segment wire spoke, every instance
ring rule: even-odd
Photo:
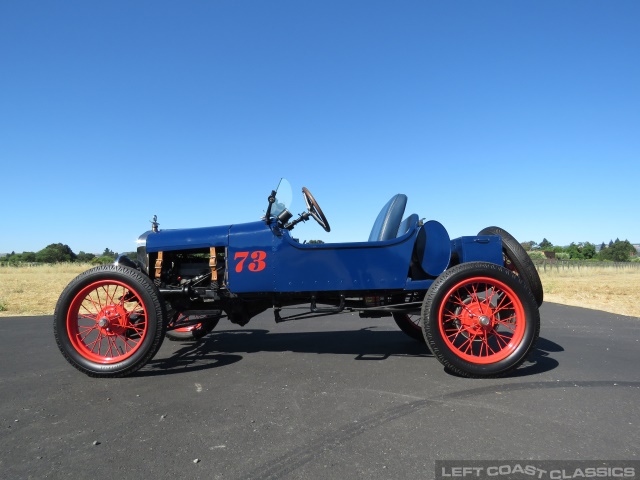
[[[92,352],[95,353],[96,349],[97,349],[99,353],[101,346],[101,342],[102,336],[101,332],[98,331],[98,336],[92,341],[88,343],[85,343],[86,347]]]
[[[80,339],[80,341],[84,343],[86,338],[92,333],[96,331],[97,327],[95,325],[91,327],[80,327],[84,329],[83,330],[78,332],[78,336]]]
[[[501,341],[505,343],[499,348],[503,348],[507,346],[510,342],[512,338],[513,337],[503,335],[497,332],[495,334],[496,342],[497,340],[499,347]]]

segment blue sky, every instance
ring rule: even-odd
[[[76,252],[129,251],[156,213],[163,229],[248,222],[259,219],[266,207],[266,196],[283,176],[294,186],[294,213],[302,211],[301,186],[309,187],[327,216],[333,230],[327,234],[312,221],[295,228],[296,237],[334,242],[366,240],[380,207],[396,192],[409,195],[407,212],[443,222],[452,237],[475,234],[487,225],[501,226],[521,241],[547,239],[557,245],[583,241],[598,243],[618,238],[640,243],[638,202],[640,152],[640,2],[579,0],[483,1],[301,1],[38,1],[0,2],[0,252],[38,251],[51,243],[66,243]]]

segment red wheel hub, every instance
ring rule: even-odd
[[[458,319],[460,326],[469,334],[486,334],[492,330],[495,322],[491,309],[486,303],[478,302],[472,302],[461,309]]]
[[[129,324],[129,313],[120,305],[109,305],[101,310],[96,316],[97,320],[97,325],[101,330],[104,335],[122,335],[125,333],[127,324]]]

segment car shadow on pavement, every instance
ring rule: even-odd
[[[202,348],[215,350],[223,353],[283,352],[350,355],[356,360],[380,360],[395,356],[431,356],[430,352],[425,345],[410,338],[400,331],[379,330],[375,328],[368,327],[357,330],[317,332],[272,333],[266,330],[241,330],[216,332],[205,339]]]
[[[563,347],[545,338],[540,337],[536,344],[536,348],[531,351],[525,361],[517,369],[506,375],[503,375],[502,378],[511,378],[526,377],[544,373],[553,370],[559,366],[559,362],[550,356],[551,353],[564,351]],[[444,367],[445,372],[453,376],[460,377],[458,374]]]
[[[131,376],[147,376],[162,375],[222,367],[238,362],[244,357],[240,354],[248,354],[260,352],[284,352],[350,355],[355,360],[380,361],[393,356],[428,357],[433,356],[425,345],[410,338],[400,331],[377,330],[373,328],[365,328],[353,331],[274,333],[260,329],[251,329],[215,331],[199,341],[173,342],[181,347],[166,358],[154,358],[142,369]]]
[[[564,351],[564,348],[548,339],[540,337],[537,342],[536,347],[529,355],[523,364],[516,370],[505,376],[507,378],[513,378],[529,376],[544,373],[553,370],[559,366],[559,362],[551,356],[552,353]]]
[[[536,347],[529,355],[522,365],[508,375],[505,375],[506,378],[526,377],[543,373],[556,369],[560,364],[556,359],[551,357],[550,353],[565,351],[560,345],[544,338],[540,338]]]
[[[132,376],[151,376],[190,372],[227,366],[242,360],[244,355],[261,352],[284,352],[347,355],[358,361],[377,361],[386,360],[391,357],[433,357],[427,346],[409,337],[400,331],[378,330],[374,328],[364,328],[359,330],[349,331],[275,333],[262,329],[244,329],[215,331],[199,341],[174,342],[181,347],[167,358],[154,358],[142,369]],[[550,371],[558,367],[560,363],[550,354],[564,351],[563,347],[545,338],[540,338],[535,349],[518,369],[506,376],[507,378],[531,376]],[[445,369],[450,375],[458,375]]]
[[[199,349],[199,345],[194,343],[193,345],[182,348],[168,358],[154,359],[150,361],[140,370],[129,376],[132,377],[141,377],[165,375],[198,371],[227,366],[242,360],[243,357],[239,355],[229,355],[203,351]]]

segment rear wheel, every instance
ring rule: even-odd
[[[518,275],[524,280],[533,294],[538,306],[541,306],[543,302],[543,287],[538,273],[535,266],[530,257],[518,241],[506,231],[498,227],[492,226],[484,229],[477,235],[497,235],[501,237],[503,254],[504,266]]]
[[[539,337],[540,321],[538,308],[532,293],[522,279],[503,267],[491,263],[479,262],[470,262],[455,266],[441,274],[427,291],[422,308],[422,325],[427,343],[432,352],[449,370],[466,377],[490,377],[503,375],[517,368],[525,359]]]
[[[399,312],[394,312],[393,315],[394,320],[398,327],[408,336],[422,343],[426,343],[421,325],[421,316],[418,314],[410,314]]]
[[[107,265],[96,267],[81,274],[72,281],[61,294],[54,313],[54,334],[58,347],[68,362],[87,375],[98,377],[122,377],[137,371],[153,357],[161,346],[165,331],[165,311],[157,288],[146,275],[134,269],[117,265]]]

